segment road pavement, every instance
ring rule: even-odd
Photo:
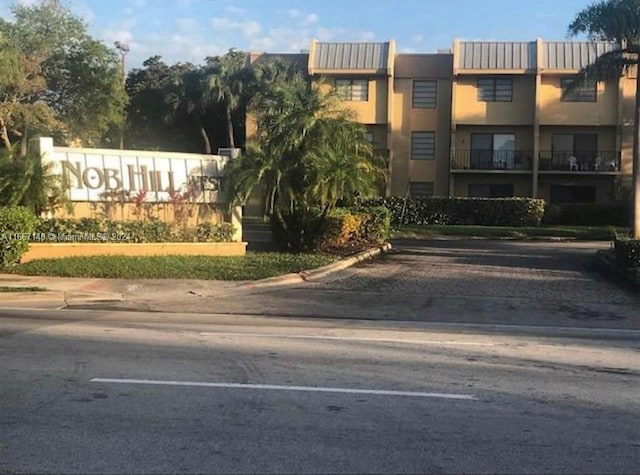
[[[572,339],[550,331],[547,337],[443,331],[422,323],[344,320],[95,311],[54,311],[0,310],[0,472],[17,473],[607,473],[638,473],[640,462],[640,338],[632,331],[624,338],[599,338],[597,329],[591,338]]]

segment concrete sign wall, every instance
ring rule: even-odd
[[[191,189],[194,193],[194,201],[200,203],[218,203],[221,198],[219,190],[223,170],[229,158],[222,156],[161,152],[151,152],[104,149],[78,149],[53,146],[53,140],[49,138],[39,138],[35,145],[43,157],[43,162],[51,164],[52,173],[61,176],[72,202],[94,202],[103,200],[110,194],[121,192],[132,198],[142,191],[146,191],[146,202],[170,202],[174,193],[184,193]]]

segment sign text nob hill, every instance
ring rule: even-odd
[[[56,147],[46,160],[51,164],[53,173],[61,176],[71,201],[83,201],[93,202],[102,200],[106,192],[120,191],[133,194],[142,191],[147,191],[147,200],[151,202],[170,202],[172,193],[195,189],[198,193],[197,202],[216,202],[218,198],[219,181],[229,157],[191,154],[178,154],[162,152],[141,152],[60,148]]]

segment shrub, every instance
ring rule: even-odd
[[[35,231],[37,224],[37,217],[29,210],[22,207],[8,207],[6,208],[0,208],[0,268],[4,268],[19,262],[20,258],[28,249],[29,235]]]
[[[364,239],[371,243],[383,244],[390,236],[391,219],[392,217],[390,210],[383,206],[357,206],[351,208],[352,211],[364,214],[366,218],[363,224],[363,229],[361,233]]]
[[[133,243],[191,242],[229,242],[233,239],[234,227],[229,223],[214,224],[207,222],[198,224],[196,227],[188,228],[154,219],[142,221],[111,221],[99,218],[83,218],[78,220],[70,219],[54,219],[40,220],[37,229],[39,233],[50,233],[74,235],[101,234],[105,236],[118,235],[123,237],[122,241]]]
[[[556,225],[575,225],[598,226],[628,226],[630,219],[630,207],[628,203],[609,203],[605,204],[576,204],[548,205],[543,220],[543,224]]]
[[[347,209],[338,209],[326,217],[322,227],[321,234],[319,238],[318,246],[323,249],[332,248],[343,248],[351,243],[360,241],[364,238],[363,233],[368,216],[364,214],[351,212]]]
[[[430,198],[408,197],[390,197],[364,201],[363,206],[383,206],[391,210],[391,223],[395,225],[403,224],[408,225],[471,225],[494,226],[535,226],[539,225],[544,214],[545,204],[543,200],[530,198],[498,198],[494,199],[478,198],[457,198],[435,197]]]
[[[298,208],[281,214],[282,221],[276,216],[271,216],[271,228],[274,241],[280,250],[287,251],[298,252],[312,250],[317,247],[317,240],[321,233],[322,213],[319,208]]]
[[[616,239],[614,243],[616,258],[619,264],[625,269],[636,268],[640,268],[640,240],[622,239]]]

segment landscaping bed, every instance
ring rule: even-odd
[[[23,275],[94,278],[145,279],[190,279],[238,281],[255,280],[316,268],[336,261],[340,257],[326,254],[253,253],[248,253],[244,256],[222,257],[198,256],[150,256],[144,257],[122,256],[105,256],[73,257],[57,259],[36,260],[5,269],[9,272]]]

